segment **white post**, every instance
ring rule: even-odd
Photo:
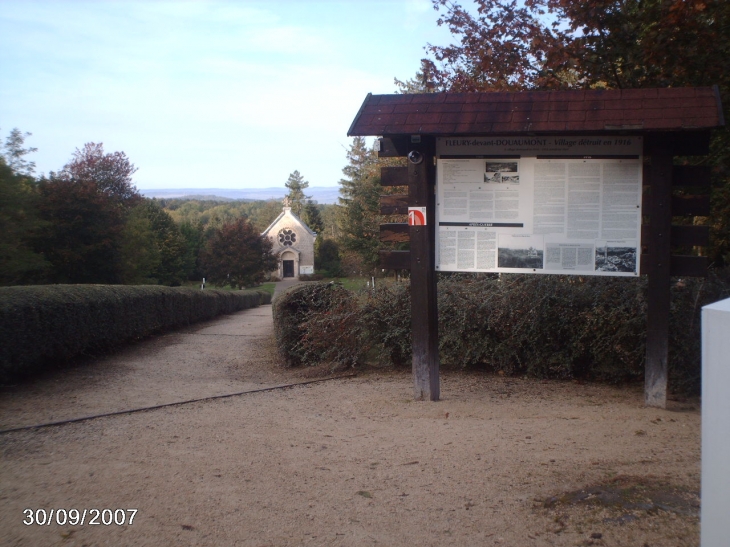
[[[704,307],[702,313],[702,403],[701,534],[701,547],[724,547],[728,545],[728,518],[730,514],[730,411],[730,340],[730,298]]]

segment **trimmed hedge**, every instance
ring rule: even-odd
[[[245,291],[241,292],[155,286],[89,285],[53,285],[49,286],[30,286],[0,287],[0,339],[4,340],[0,347],[0,382],[5,383],[60,364],[74,357],[105,351],[126,342],[164,331],[181,327],[229,313],[271,302],[271,295],[261,291]]]
[[[442,276],[438,285],[440,359],[444,366],[476,368],[508,374],[561,379],[580,378],[610,382],[618,382],[642,378],[644,369],[646,328],[646,279],[537,275],[450,274]],[[282,307],[297,313],[282,314],[278,321],[287,323],[276,332],[280,351],[289,364],[314,364],[323,361],[354,364],[365,355],[383,364],[411,366],[410,288],[407,283],[387,285],[381,283],[376,291],[363,291],[358,297],[343,289],[326,292],[314,285],[309,289],[290,293]],[[730,270],[711,272],[707,279],[674,279],[671,293],[669,377],[672,390],[697,394],[700,387],[701,355],[701,307],[730,296]],[[342,328],[335,328],[338,321],[342,321]]]
[[[357,363],[360,345],[353,337],[357,314],[357,305],[354,294],[338,283],[317,282],[295,285],[277,296],[272,305],[274,329],[279,353],[286,366],[300,366],[304,364],[315,364],[322,361]],[[337,340],[337,344],[332,344],[332,340]]]

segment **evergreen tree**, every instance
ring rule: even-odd
[[[39,232],[43,225],[38,212],[38,193],[33,180],[27,176],[16,172],[5,162],[4,158],[0,155],[0,284],[11,285],[44,282],[50,265],[43,255],[33,249],[33,239]]]
[[[187,247],[186,240],[169,214],[158,205],[155,200],[145,199],[140,207],[149,223],[154,239],[154,244],[159,255],[159,265],[152,271],[152,275],[160,285],[178,286],[185,280],[190,269],[190,265],[186,263],[187,253]]]
[[[184,262],[186,269],[186,276],[188,280],[200,280],[203,276],[200,267],[199,256],[204,244],[204,228],[200,222],[183,221],[179,226],[180,232],[185,241],[185,258]]]
[[[317,234],[322,234],[324,230],[324,224],[317,204],[311,200],[308,200],[304,208],[303,213],[301,218],[310,229]]]
[[[138,205],[129,212],[122,233],[122,241],[120,250],[121,258],[121,283],[132,285],[151,284],[157,284],[158,280],[155,275],[161,264],[161,258],[156,236],[144,205]]]
[[[337,218],[340,231],[340,241],[343,248],[359,255],[368,268],[375,268],[378,264],[380,212],[379,197],[381,192],[379,166],[376,153],[366,145],[365,138],[355,137],[351,146],[347,153],[348,164],[343,170],[345,177],[340,182],[339,214]]]
[[[35,162],[26,160],[24,156],[31,153],[37,152],[37,148],[33,147],[27,148],[23,148],[26,138],[31,136],[32,134],[28,132],[23,133],[17,128],[13,128],[6,139],[4,147],[4,151],[0,156],[3,157],[9,168],[17,175],[28,177],[32,177],[35,170]]]
[[[306,201],[312,197],[304,195],[304,190],[310,185],[296,169],[294,172],[290,174],[285,186],[289,191],[287,195],[292,212],[297,216],[301,216]]]
[[[333,239],[323,239],[317,238],[318,247],[315,251],[315,271],[328,277],[339,277],[343,275],[341,259],[339,249],[339,245]]]

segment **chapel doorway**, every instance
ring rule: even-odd
[[[294,260],[284,260],[282,261],[283,269],[283,277],[286,278],[290,277],[294,277]]]

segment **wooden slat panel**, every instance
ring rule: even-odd
[[[709,187],[711,182],[711,170],[709,166],[674,166],[673,171],[672,182],[673,186],[680,186]]]
[[[386,223],[380,225],[380,241],[385,242],[397,243],[408,242],[410,238],[410,226],[406,223]]]
[[[408,207],[409,199],[407,194],[392,194],[388,195],[380,195],[380,213],[384,215],[401,214],[408,214]]]
[[[410,137],[392,138],[384,138],[379,138],[380,149],[378,153],[378,157],[402,157],[407,155],[408,151],[408,146],[410,141]]]
[[[703,257],[680,255],[675,255],[670,257],[670,276],[703,277],[707,276],[707,271],[709,264],[709,258]],[[641,254],[641,261],[640,274],[645,276],[648,272],[648,267],[650,258],[648,254]]]
[[[398,270],[410,270],[411,264],[410,255],[410,251],[379,250],[380,266],[383,269]]]
[[[670,233],[670,242],[672,247],[681,246],[707,246],[709,243],[709,226],[690,226],[672,225]],[[642,225],[641,232],[642,244],[646,245],[650,237],[651,229],[649,225]]]
[[[709,196],[705,195],[698,196],[671,196],[671,212],[672,216],[708,216],[710,213],[710,203]]]
[[[381,186],[406,186],[408,183],[408,167],[381,167]]]
[[[652,148],[662,148],[667,149],[673,156],[703,156],[709,154],[710,131],[706,130],[671,133],[650,133],[646,135],[644,141],[645,155],[648,155]]]
[[[671,226],[670,239],[672,246],[705,246],[709,245],[709,226],[678,226]]]
[[[670,260],[672,276],[706,277],[709,263],[708,257],[677,255],[673,255]]]

